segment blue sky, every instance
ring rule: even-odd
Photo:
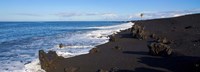
[[[171,16],[177,16],[190,13],[200,13],[200,0],[1,0],[0,3],[0,21],[94,21],[99,20],[97,21],[108,20],[127,20],[138,19],[140,13],[144,13],[144,17],[149,18],[155,18]]]

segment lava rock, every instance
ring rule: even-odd
[[[60,45],[59,43],[59,48],[63,48],[64,46],[65,45],[61,43]]]
[[[160,43],[166,44],[170,44],[171,43],[168,39],[167,41],[167,38],[162,38],[160,37],[157,41]]]
[[[110,38],[109,41],[111,42],[115,42],[117,39],[114,34],[108,37]]]
[[[123,49],[119,47],[120,46],[115,46],[114,49],[119,50]]]
[[[143,26],[135,25],[134,24],[131,30],[133,37],[139,39],[148,39],[149,35],[149,32],[145,31]]]
[[[91,54],[99,52],[99,49],[95,48],[92,49],[88,52]]]
[[[55,63],[56,65],[55,61],[56,62],[61,59],[63,59],[63,57],[58,56],[55,51],[50,51],[47,53],[46,54],[43,50],[39,50],[39,57],[41,68],[48,72],[52,70],[52,69],[56,69]]]
[[[172,50],[169,45],[168,45],[161,43],[156,43],[155,42],[151,43],[149,46],[148,44],[149,50],[149,54],[153,55],[164,56],[168,56],[172,54]]]

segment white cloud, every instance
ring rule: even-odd
[[[130,14],[119,14],[112,12],[100,12],[102,13],[98,12],[63,12],[52,14],[45,14],[41,15],[43,14],[31,13],[18,13],[14,14],[18,16],[16,17],[18,18],[25,16],[28,16],[25,18],[29,19],[27,18],[34,19],[42,19],[49,20],[47,19],[54,20],[122,20],[120,21],[125,20],[129,20],[146,19],[162,18],[171,17],[175,17],[187,14],[200,13],[200,9],[195,9],[191,10],[175,11],[168,11],[156,12],[148,11],[136,13]],[[143,13],[143,18],[140,17],[140,14]]]
[[[70,18],[71,19],[76,18],[77,20],[77,17],[81,18],[85,17],[86,18],[90,17],[94,17],[101,20],[115,20],[119,18],[119,15],[115,13],[105,13],[91,12],[85,13],[71,12],[61,12],[63,13],[58,13],[53,15],[63,18]]]
[[[67,12],[64,12],[55,14],[56,16],[63,17],[69,17],[78,16],[82,16],[84,14],[78,13],[71,13],[73,12],[69,13]]]
[[[100,16],[111,17],[118,16],[116,14],[112,13],[85,13],[71,12],[64,12],[55,14],[54,15],[62,17],[69,17],[82,16]]]
[[[147,19],[160,18],[173,17],[175,17],[183,15],[196,13],[200,13],[200,9],[194,9],[192,10],[175,11],[171,11],[157,12],[142,12],[134,14],[128,16],[129,19],[141,19],[140,14],[143,13],[144,14],[143,19]]]
[[[105,13],[103,14],[100,15],[105,19],[103,20],[114,20],[118,18],[119,16],[117,14],[113,13]]]
[[[33,16],[38,17],[43,16],[39,14],[29,13],[16,13],[15,15],[28,16]]]
[[[112,13],[103,13],[105,14],[101,14],[102,16],[109,17],[117,17],[119,15]]]

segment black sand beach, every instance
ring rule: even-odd
[[[131,28],[120,32],[112,36],[109,42],[105,44],[97,46],[97,47],[90,50],[90,53],[69,58],[65,58],[57,56],[57,54],[53,51],[46,53],[42,50],[39,51],[39,57],[42,69],[43,69],[47,72],[200,72],[200,14],[191,14],[193,15],[188,15],[172,18],[155,19],[151,20],[131,21],[136,24]]]

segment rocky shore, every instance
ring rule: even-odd
[[[48,72],[200,72],[200,14],[193,14],[172,18],[155,19],[151,20],[131,21],[135,23],[132,28],[122,31],[116,34],[111,35],[108,43],[100,45],[95,48],[91,49],[88,54],[81,55],[69,58],[64,58],[57,55],[55,51],[50,51],[46,53],[42,50],[39,51],[39,57],[41,68]]]

